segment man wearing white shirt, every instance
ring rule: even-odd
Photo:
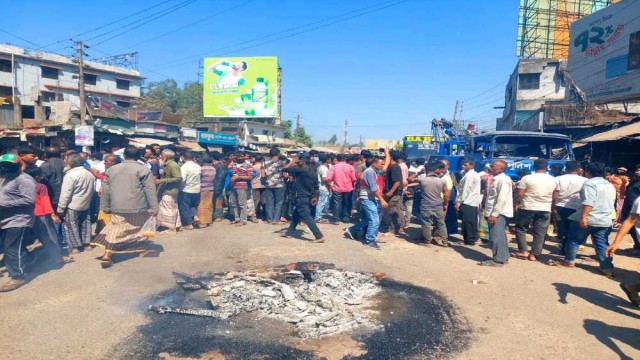
[[[198,164],[194,162],[194,154],[188,150],[182,156],[184,164],[180,168],[182,179],[181,189],[178,195],[178,203],[180,219],[184,230],[193,230],[193,219],[196,214],[200,202],[201,186],[201,168]]]
[[[468,245],[475,245],[478,239],[478,208],[482,200],[481,188],[481,180],[479,175],[474,169],[474,161],[467,159],[462,162],[462,168],[464,171],[464,175],[459,184],[460,192],[456,200],[455,208],[462,216],[462,232],[464,243]]]
[[[496,160],[490,166],[493,177],[493,182],[488,190],[486,204],[483,215],[486,217],[489,227],[489,237],[492,244],[493,259],[479,263],[479,265],[496,267],[502,266],[508,261],[509,257],[508,241],[505,233],[507,224],[507,219],[513,217],[513,184],[511,178],[504,173],[507,167],[507,163],[502,160]]]
[[[555,178],[547,173],[548,161],[545,159],[536,159],[534,162],[534,173],[525,176],[518,182],[516,203],[520,204],[516,216],[515,229],[519,252],[515,256],[521,259],[527,259],[530,261],[536,261],[541,254],[549,225],[551,216],[551,211],[553,195],[556,186],[556,182]],[[526,235],[531,224],[533,224],[533,243],[531,247],[531,251],[528,251],[528,245],[526,239]]]
[[[580,167],[580,163],[576,161],[566,162],[565,168],[566,174],[555,178],[556,186],[553,196],[555,207],[558,239],[560,246],[561,252],[563,255],[568,239],[568,235],[571,222],[568,218],[578,209],[581,207],[581,203],[580,192],[587,178],[579,175]]]

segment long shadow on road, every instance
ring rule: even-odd
[[[618,355],[623,360],[633,360],[634,358],[625,354],[613,340],[616,340],[624,343],[637,350],[640,350],[640,330],[636,328],[629,328],[609,325],[601,321],[589,319],[586,319],[583,326],[587,333],[592,335]]]

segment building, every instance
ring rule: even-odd
[[[32,119],[41,126],[46,120],[53,120],[51,114],[67,113],[67,121],[57,119],[57,126],[67,122],[71,114],[78,114],[80,105],[79,92],[78,66],[75,59],[56,54],[29,50],[9,45],[0,45],[0,103],[7,103],[11,106],[2,106],[4,116],[0,113],[0,127],[22,128],[23,120]],[[86,96],[92,95],[107,98],[125,108],[130,107],[134,100],[140,97],[143,78],[138,71],[126,68],[113,66],[91,61],[84,61],[84,79]],[[11,118],[6,114],[12,112]]]
[[[505,105],[502,118],[497,119],[496,130],[513,130],[521,123],[539,114],[544,105],[549,102],[565,100],[565,87],[563,83],[563,77],[560,70],[561,61],[553,59],[531,59],[527,60],[519,60],[506,86],[505,93]]]

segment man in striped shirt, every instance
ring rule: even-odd
[[[233,221],[239,226],[247,225],[247,202],[251,189],[251,182],[255,176],[255,171],[251,163],[246,160],[246,154],[243,152],[238,152],[235,161],[230,170],[230,183],[231,191],[230,206],[233,212],[235,220]]]

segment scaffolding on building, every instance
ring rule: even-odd
[[[520,0],[517,43],[517,56],[521,59],[541,58],[560,59],[568,59],[570,35],[570,26],[576,20],[622,0]]]

